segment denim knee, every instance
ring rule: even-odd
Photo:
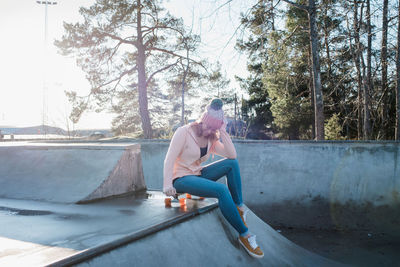
[[[240,167],[239,166],[239,164],[237,159],[226,159],[226,163],[228,163],[228,164],[232,169]]]

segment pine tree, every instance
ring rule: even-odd
[[[325,134],[325,139],[328,140],[341,140],[346,139],[342,136],[341,131],[342,133],[342,128],[338,114],[334,114],[330,119],[326,121],[325,126],[326,131]]]
[[[174,18],[161,7],[161,1],[139,0],[97,0],[91,7],[79,9],[84,21],[80,23],[64,23],[65,35],[55,43],[63,55],[72,55],[76,57],[78,64],[86,74],[91,86],[91,91],[88,96],[80,97],[73,92],[69,93],[70,99],[75,100],[74,105],[73,117],[76,122],[84,110],[96,105],[100,110],[105,108],[111,103],[115,103],[115,97],[135,97],[137,100],[127,99],[120,99],[119,105],[126,104],[131,105],[133,111],[127,112],[128,107],[120,107],[113,110],[124,112],[132,115],[139,113],[142,131],[145,138],[152,138],[152,125],[149,109],[156,108],[157,104],[153,101],[149,103],[149,87],[153,86],[153,93],[157,88],[157,77],[160,73],[173,72],[175,66],[187,58],[184,52],[186,47],[190,47],[193,52],[196,48],[196,36],[191,36],[185,31],[182,20]],[[126,124],[127,129],[138,122],[136,120]],[[189,58],[194,65],[201,63]],[[120,117],[115,122],[123,122],[124,118]]]
[[[260,1],[254,7],[247,17],[242,14],[241,22],[245,30],[248,34],[238,40],[236,47],[238,50],[247,54],[249,58],[247,64],[247,68],[250,73],[250,77],[235,77],[240,84],[241,88],[249,94],[249,100],[242,100],[242,113],[247,125],[248,137],[256,139],[264,138],[266,136],[263,134],[267,129],[271,130],[273,118],[270,108],[271,104],[268,91],[263,81],[263,65],[267,58],[266,50],[268,45],[268,36],[270,31],[274,29],[274,18],[273,1]]]
[[[307,67],[303,62],[301,53],[298,53],[298,58],[293,58],[295,47],[286,45],[284,41],[287,36],[275,32],[269,37],[271,47],[268,50],[269,57],[264,66],[264,83],[268,91],[271,98],[271,111],[274,118],[274,123],[278,128],[282,138],[295,139],[305,139],[309,138],[311,134],[309,131],[311,124],[311,108],[309,98],[309,93],[307,80],[303,76]]]

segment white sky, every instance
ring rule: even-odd
[[[0,9],[0,126],[16,126],[20,127],[41,125],[43,120],[42,113],[43,108],[44,54],[45,6],[37,4],[35,0],[0,0]],[[216,15],[212,12],[216,7],[215,0],[172,0],[165,1],[164,5],[175,17],[182,17],[187,25],[194,24],[193,31],[201,36],[203,44],[201,48],[203,56],[221,61],[223,69],[231,80],[231,87],[240,90],[234,79],[234,75],[246,77],[246,56],[239,56],[233,49],[236,39],[235,37],[227,44],[239,22],[239,15],[241,11],[246,11],[254,1],[233,0],[234,5],[223,7]],[[46,77],[46,124],[66,129],[66,119],[69,114],[71,107],[64,93],[65,90],[76,90],[80,95],[88,92],[90,88],[84,73],[75,65],[75,59],[64,57],[58,54],[53,44],[54,39],[59,39],[63,32],[63,21],[70,22],[77,22],[81,17],[78,12],[80,6],[90,6],[95,0],[57,0],[58,4],[48,6],[48,43],[47,50],[48,66]],[[75,129],[110,128],[113,115],[104,112],[99,114],[95,113],[85,113]]]

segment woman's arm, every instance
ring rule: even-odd
[[[231,159],[235,159],[237,156],[236,150],[229,135],[226,131],[226,123],[224,123],[222,127],[219,129],[221,141],[219,140],[215,141],[214,145],[213,146],[213,152],[218,155]]]
[[[170,143],[169,148],[164,161],[164,167],[163,172],[164,176],[163,185],[163,192],[168,195],[171,196],[176,194],[176,190],[174,188],[172,183],[174,163],[181,152],[185,142],[186,131],[183,127],[179,127],[174,134]]]

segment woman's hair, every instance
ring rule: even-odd
[[[200,119],[196,121],[191,123],[190,126],[191,127],[192,127],[197,135],[200,135],[200,131],[201,125],[204,123],[200,120],[202,119]],[[207,138],[213,142],[219,139],[219,130],[216,130],[215,133],[209,134],[211,135]]]

